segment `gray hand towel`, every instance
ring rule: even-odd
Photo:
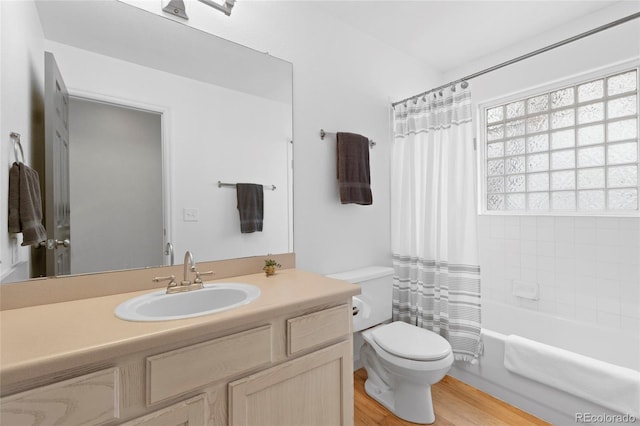
[[[237,207],[239,211],[241,229],[241,233],[261,232],[263,228],[263,186],[258,184],[242,183],[236,183],[237,197]]]
[[[340,132],[336,134],[337,140],[337,167],[341,204],[353,203],[363,205],[372,205],[372,194],[370,186],[369,139],[361,135],[350,133]]]
[[[42,242],[47,238],[46,230],[42,224],[42,211],[40,185],[38,173],[34,170],[22,163],[14,163],[10,169],[9,178],[9,197],[8,228],[9,232],[16,233],[23,232],[23,238],[22,246],[28,246]]]

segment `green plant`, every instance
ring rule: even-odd
[[[275,260],[271,259],[265,259],[265,267],[273,267],[280,268],[281,266],[281,264],[277,263]]]

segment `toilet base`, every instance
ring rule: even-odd
[[[386,408],[395,415],[400,418],[407,421],[420,424],[432,424],[435,420],[435,415],[432,402],[430,386],[426,387],[420,386],[403,385],[397,389],[391,389],[377,385],[373,380],[367,379],[364,387],[367,394]]]

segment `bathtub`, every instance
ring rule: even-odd
[[[579,421],[576,416],[586,419],[600,419],[600,423],[617,424],[629,424],[629,420],[636,420],[635,424],[640,424],[640,420],[619,415],[629,413],[618,413],[565,392],[511,372],[504,367],[505,338],[509,335],[515,335],[590,357],[612,364],[640,371],[640,337],[618,331],[557,317],[547,314],[490,301],[483,301],[482,320],[483,325],[482,338],[484,345],[484,352],[476,365],[456,361],[449,374],[508,403],[556,425],[566,425],[590,422],[585,420]]]

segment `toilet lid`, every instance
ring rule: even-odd
[[[394,355],[402,358],[423,361],[432,361],[441,359],[447,356],[451,351],[451,347],[448,341],[441,336],[431,331],[414,326],[400,321],[396,321],[373,330],[372,334],[376,343],[386,351]]]

